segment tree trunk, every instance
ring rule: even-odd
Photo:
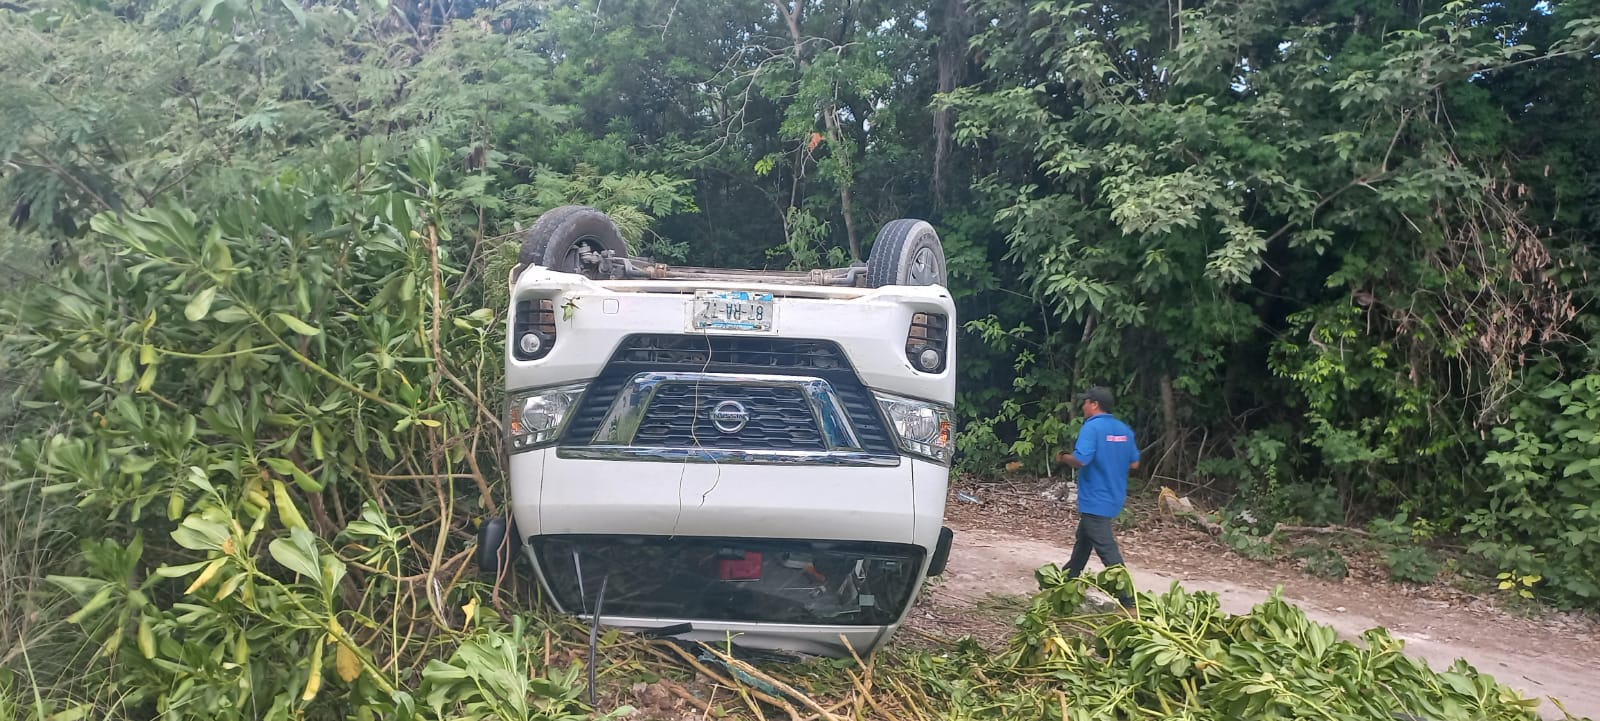
[[[861,260],[860,242],[855,232],[850,184],[853,176],[852,163],[842,137],[836,103],[830,101],[822,110],[823,117],[831,152],[839,153],[845,176],[839,183],[841,207],[846,229],[849,249],[853,260]],[[800,29],[803,18],[804,0],[797,0],[791,9],[788,0],[775,0],[775,4],[789,31],[797,67],[803,75],[810,65],[804,54],[804,39]],[[809,140],[802,138],[798,152],[796,174],[800,172],[799,166],[803,161]],[[798,200],[792,195],[791,206]]]
[[[862,261],[861,247],[855,229],[850,188],[853,172],[847,149],[842,141],[842,131],[838,120],[836,107],[830,104],[826,110],[825,120],[832,143],[831,152],[842,153],[842,164],[845,176],[839,183],[839,187],[842,209],[852,261]]]
[[[1162,374],[1159,379],[1159,384],[1163,418],[1163,442],[1164,452],[1161,466],[1166,466],[1168,462],[1174,463],[1181,476],[1185,468],[1178,423],[1175,397],[1170,374]]]
[[[937,53],[938,75],[937,91],[942,94],[952,91],[962,80],[967,37],[967,16],[964,0],[947,0],[944,12],[942,35]],[[952,141],[953,112],[947,108],[941,107],[933,112],[935,143],[932,188],[935,207],[942,208],[946,193],[945,173]]]

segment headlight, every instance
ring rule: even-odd
[[[876,393],[879,404],[886,416],[902,451],[947,464],[951,461],[954,444],[953,413],[948,407],[929,402]]]
[[[586,387],[586,383],[524,392],[513,395],[509,409],[510,421],[509,426],[513,453],[553,443],[559,436]]]

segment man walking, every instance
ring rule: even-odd
[[[1110,413],[1114,400],[1111,390],[1103,387],[1094,387],[1076,396],[1085,418],[1072,452],[1058,454],[1057,461],[1078,470],[1078,499],[1079,519],[1072,556],[1064,569],[1070,579],[1081,575],[1092,549],[1107,568],[1124,564],[1113,533],[1113,520],[1122,510],[1126,496],[1128,470],[1139,468],[1139,454],[1132,429]],[[1133,598],[1124,596],[1119,599],[1124,607],[1132,607]]]

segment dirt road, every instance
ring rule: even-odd
[[[1600,718],[1600,636],[1592,623],[1573,619],[1533,620],[1513,616],[1486,603],[1466,604],[1406,595],[1400,586],[1332,583],[1227,556],[1219,547],[1190,548],[1150,539],[1128,539],[1124,553],[1140,590],[1164,590],[1177,580],[1187,589],[1216,592],[1224,611],[1241,614],[1265,599],[1275,585],[1283,585],[1285,598],[1303,608],[1312,620],[1332,626],[1344,637],[1353,638],[1372,626],[1384,626],[1406,642],[1407,651],[1437,669],[1448,667],[1458,657],[1529,696],[1545,699],[1539,710],[1547,719],[1564,717],[1548,698],[1555,697],[1575,716]],[[915,625],[948,633],[1005,634],[1006,604],[1036,591],[1031,572],[1043,564],[1063,562],[1071,553],[1065,530],[1020,532],[1014,526],[999,532],[994,524],[953,517],[956,540],[947,571],[920,612],[925,617]]]

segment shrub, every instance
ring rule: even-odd
[[[548,719],[587,717],[565,675],[548,684],[525,652],[487,670],[472,663],[520,642],[489,612],[490,589],[462,574],[471,516],[489,511],[499,439],[494,379],[501,348],[496,314],[449,290],[462,264],[450,255],[434,186],[444,154],[425,142],[403,164],[316,168],[266,180],[258,192],[204,214],[173,206],[95,218],[83,261],[15,299],[5,340],[36,384],[26,393],[14,448],[3,458],[4,487],[50,500],[59,537],[83,537],[80,557],[51,567],[49,581],[68,601],[77,632],[49,639],[62,653],[25,685],[57,684],[55,698],[96,698],[101,716],[167,719],[434,718],[493,713]],[[453,679],[476,679],[476,694],[456,693]]]
[[[1197,720],[1288,717],[1337,719],[1462,718],[1533,721],[1538,699],[1527,700],[1461,661],[1439,672],[1402,653],[1403,643],[1381,629],[1368,630],[1357,640],[1340,640],[1332,627],[1313,622],[1276,593],[1244,615],[1232,616],[1221,612],[1216,594],[1186,592],[1176,584],[1164,593],[1137,593],[1137,613],[1086,611],[1090,589],[1100,588],[1113,597],[1130,586],[1121,568],[1069,581],[1058,568],[1047,565],[1036,572],[1042,591],[1031,600],[1006,653],[994,654],[970,645],[956,654],[912,657],[913,685],[927,697],[924,701],[955,719],[1065,718],[1073,721],[1112,718],[1177,718]]]
[[[1525,397],[1512,408],[1510,422],[1492,430],[1499,449],[1486,455],[1485,462],[1499,470],[1499,478],[1488,488],[1486,505],[1468,516],[1464,532],[1478,540],[1469,547],[1502,570],[1518,569],[1519,575],[1540,576],[1543,580],[1534,591],[1567,604],[1592,605],[1600,600],[1600,374],[1590,374],[1568,383],[1548,381],[1538,393]]]
[[[1301,560],[1301,569],[1309,575],[1336,580],[1345,578],[1348,574],[1348,567],[1344,557],[1339,551],[1330,546],[1321,544],[1312,544],[1295,549],[1292,553],[1292,557]]]
[[[1384,555],[1391,580],[1396,581],[1422,584],[1431,583],[1436,579],[1441,568],[1441,562],[1424,547],[1416,546],[1389,548]]]

